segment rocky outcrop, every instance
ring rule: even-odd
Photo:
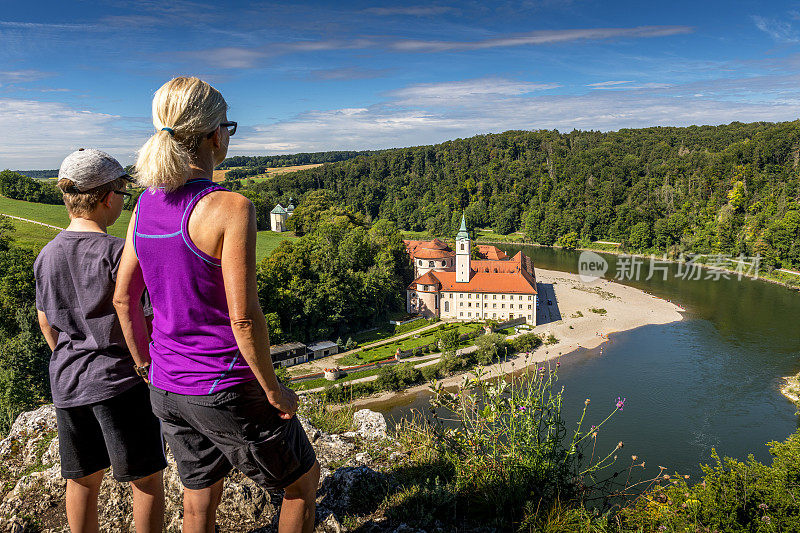
[[[50,405],[19,415],[7,437],[0,442],[0,463],[5,484],[0,509],[0,530],[21,533],[28,531],[68,531],[64,509],[65,481],[61,479],[54,407]],[[343,516],[368,512],[380,503],[379,499],[391,481],[372,460],[370,453],[363,448],[367,439],[381,443],[382,449],[393,447],[386,434],[386,421],[381,414],[361,409],[354,418],[355,432],[339,435],[321,432],[301,418],[302,423],[317,453],[322,472],[318,498],[317,516],[319,533],[346,531],[341,522]],[[217,520],[221,530],[235,532],[275,532],[283,494],[266,492],[236,470],[226,478],[224,493]],[[101,487],[100,506],[101,531],[120,532],[134,531],[130,488],[127,483],[118,483],[108,474]],[[164,473],[166,496],[166,517],[167,531],[180,531],[182,516],[182,487],[173,460],[168,452],[169,465]],[[393,527],[372,529],[378,531],[394,531]]]

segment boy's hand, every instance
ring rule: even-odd
[[[299,398],[295,392],[281,383],[278,383],[278,389],[273,391],[268,391],[266,395],[270,404],[280,411],[279,417],[287,421],[293,417],[297,410]]]

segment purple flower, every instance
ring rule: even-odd
[[[560,367],[561,364],[559,360],[557,363],[556,361],[556,366],[559,367]]]
[[[521,406],[517,409],[520,411],[525,411],[526,409],[526,407],[522,406]]]
[[[626,401],[626,398],[623,398],[617,397],[616,404],[616,408],[621,411],[622,411]]]
[[[590,429],[590,431],[594,431],[596,428],[595,424],[594,426],[593,424]]]

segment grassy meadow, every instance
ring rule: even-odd
[[[15,200],[0,196],[0,214],[11,215],[64,228],[69,224],[69,218],[63,205],[51,205]],[[48,227],[12,219],[15,229],[15,239],[36,249],[40,249],[56,235],[58,231]],[[257,237],[256,250],[257,262],[267,256],[284,240],[295,240],[298,238],[289,232],[280,234],[269,231],[259,231]],[[117,222],[108,229],[110,234],[123,238],[126,234],[131,215],[131,211],[123,211]]]

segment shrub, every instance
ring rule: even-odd
[[[559,342],[557,338],[551,333],[552,334],[549,334],[544,342],[548,345],[552,345],[557,343]]]
[[[420,369],[422,376],[425,381],[432,381],[441,377],[441,372],[440,363],[425,366]]]
[[[385,366],[380,368],[377,379],[375,381],[377,387],[381,390],[386,390],[397,391],[419,382],[422,377],[420,370],[416,369],[411,362],[407,363],[402,363],[390,366]]]
[[[349,351],[355,349],[358,345],[353,339],[352,337],[348,337],[348,338],[344,346],[346,351]]]
[[[603,315],[607,314],[607,313],[606,309],[602,308],[597,308],[594,307],[590,308],[590,311],[597,314]]]
[[[508,345],[503,334],[495,333],[485,335],[478,338],[477,343],[478,348],[475,353],[475,357],[478,363],[486,366],[499,358],[508,354]]]
[[[526,352],[530,352],[541,346],[543,342],[541,337],[537,334],[533,333],[528,333],[519,336],[511,340],[510,343],[515,352],[519,353]]]
[[[457,326],[449,329],[439,331],[436,335],[437,346],[444,351],[455,350],[458,346],[460,341],[460,337]]]

